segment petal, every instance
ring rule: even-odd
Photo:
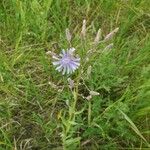
[[[54,65],[55,66],[60,64],[60,61],[56,61],[51,63]]]
[[[76,57],[74,61],[80,61],[80,60],[79,56],[77,59]]]
[[[55,58],[53,59],[59,60],[59,58],[57,56],[53,55],[52,58]]]
[[[59,72],[63,69],[62,65],[59,66],[55,69],[59,71]]]
[[[64,75],[66,71],[66,65],[65,67],[64,65],[62,74]]]
[[[80,63],[78,62],[71,62],[77,66],[80,66]]]
[[[62,49],[62,54],[65,55],[66,55],[66,53],[64,49]]]
[[[78,57],[75,58],[74,56],[72,59],[72,61],[79,62],[80,62],[80,58]]]
[[[70,68],[69,65],[66,66],[67,70],[67,74],[71,73],[70,72]]]
[[[69,64],[71,69],[72,69],[72,71],[76,70],[77,66],[75,64],[71,63]]]

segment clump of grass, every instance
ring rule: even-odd
[[[84,2],[79,0],[72,2],[65,0],[63,2],[59,1],[44,0],[40,1],[35,0],[31,1],[14,1],[3,1],[0,3],[1,11],[0,15],[1,21],[0,26],[1,30],[0,45],[0,149],[16,149],[93,149],[140,149],[149,148],[150,135],[149,118],[150,107],[149,100],[150,95],[149,80],[149,74],[150,70],[149,61],[150,54],[149,49],[150,45],[149,24],[149,2],[144,0],[136,1],[108,1],[88,0]],[[62,48],[66,49],[74,45],[81,58],[81,65],[79,69],[70,76],[63,76],[55,70],[51,62],[51,58],[45,54],[48,50],[59,54]],[[65,35],[65,28],[69,28],[71,35],[67,41]],[[117,34],[108,42],[107,40],[117,29],[119,27]],[[84,25],[81,23],[84,19]]]

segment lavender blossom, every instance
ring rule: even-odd
[[[80,59],[79,57],[75,57],[74,54],[75,48],[70,48],[69,50],[68,48],[66,52],[64,49],[63,49],[61,53],[58,55],[53,55],[53,57],[55,60],[54,62],[53,60],[53,65],[56,66],[56,70],[60,72],[62,72],[63,75],[67,73],[68,74],[70,74],[74,72],[80,65]]]

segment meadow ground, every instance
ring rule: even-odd
[[[86,149],[93,150],[97,149],[106,150],[133,149],[149,149],[150,137],[150,6],[150,0],[54,0],[1,0],[0,3],[0,150],[46,150],[55,149],[59,150],[63,149],[69,150]],[[69,48],[70,46],[75,47],[77,53],[81,59],[81,63],[80,68],[70,75],[63,75],[55,70],[53,65],[51,56],[45,54],[48,50],[58,53],[63,49]],[[112,39],[104,42],[106,35],[119,26],[119,29]],[[101,30],[101,42],[97,43],[97,47],[93,43],[99,27]],[[81,37],[82,21],[86,18],[86,35]],[[69,28],[72,38],[69,44],[66,39],[65,32],[66,28]],[[75,82],[72,89],[68,86],[68,77]],[[106,50],[105,47],[110,43],[115,43],[112,49]],[[89,49],[91,53],[88,56]]]

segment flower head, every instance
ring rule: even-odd
[[[61,53],[58,55],[53,55],[53,57],[55,61],[53,61],[53,65],[56,66],[56,70],[60,72],[62,72],[63,76],[65,73],[69,74],[73,73],[80,65],[80,59],[79,57],[75,57],[74,54],[75,48],[70,48],[69,50],[68,48],[66,52],[64,49],[63,49]]]

